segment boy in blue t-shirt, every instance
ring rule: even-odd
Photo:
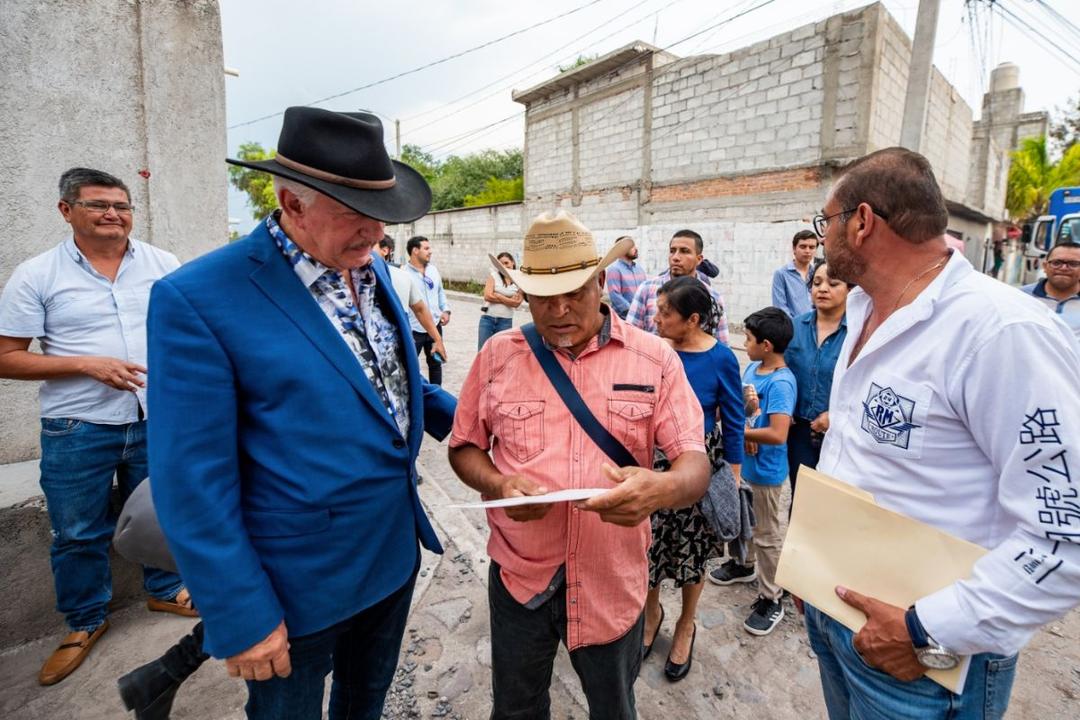
[[[786,313],[774,306],[752,313],[745,321],[746,351],[752,361],[743,374],[744,385],[753,385],[758,397],[760,412],[748,420],[745,436],[747,451],[742,468],[742,477],[750,482],[753,493],[753,506],[756,522],[747,557],[749,564],[744,566],[730,560],[711,572],[709,580],[721,585],[758,580],[760,593],[744,626],[749,633],[760,636],[770,634],[783,617],[782,590],[774,581],[783,539],[780,531],[782,486],[788,472],[786,443],[796,401],[796,381],[792,372],[786,367],[783,354],[793,336],[793,325]]]

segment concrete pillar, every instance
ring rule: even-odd
[[[925,125],[930,88],[933,53],[940,0],[920,0],[912,51],[901,134],[901,145],[916,152],[920,151],[922,135]]]
[[[216,0],[87,0],[75,4],[61,0],[3,0],[0,4],[0,53],[5,69],[0,76],[0,140],[5,148],[0,177],[0,213],[18,220],[0,224],[0,283],[5,283],[18,264],[60,243],[70,232],[56,209],[59,174],[73,166],[93,167],[117,175],[130,187],[136,210],[133,237],[174,252],[183,262],[225,243],[228,231],[224,86],[224,69],[219,9]],[[0,381],[0,464],[37,457],[38,449],[36,382]]]

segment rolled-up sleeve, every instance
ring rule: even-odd
[[[1031,324],[1016,324],[1007,326],[967,358],[957,358],[956,386],[949,389],[950,401],[960,410],[975,440],[999,474],[997,494],[1000,512],[1016,522],[1015,531],[976,563],[972,575],[916,602],[916,610],[933,639],[962,655],[989,652],[1011,655],[1024,646],[1041,626],[1061,617],[1080,602],[1080,391],[1075,380],[1080,351],[1063,329]]]

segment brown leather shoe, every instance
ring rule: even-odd
[[[147,602],[147,606],[150,611],[165,612],[171,613],[187,617],[200,617],[198,612],[194,607],[190,594],[185,587],[171,600],[163,600],[151,597]]]
[[[106,620],[92,634],[84,631],[73,632],[67,635],[57,649],[51,654],[42,667],[38,679],[40,684],[46,686],[58,683],[72,673],[83,661],[99,638],[105,633],[109,626]]]

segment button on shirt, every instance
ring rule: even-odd
[[[567,592],[567,644],[570,649],[612,642],[626,633],[640,617],[648,585],[648,548],[652,537],[648,520],[631,529],[602,522],[599,516],[560,502],[542,519],[526,523],[513,522],[502,509],[488,510],[490,556],[501,568],[501,579],[512,596],[523,606],[554,589],[564,576]],[[566,408],[531,351],[519,328],[494,335],[479,352],[462,387],[449,446],[472,445],[490,451],[499,473],[524,475],[550,490],[614,486],[601,473],[601,464],[613,462],[591,441]],[[704,452],[704,423],[701,407],[674,352],[663,340],[634,329],[610,313],[610,336],[594,337],[576,359],[559,350],[556,356],[593,414],[618,438],[644,467],[651,467],[654,445],[673,459],[687,451]]]
[[[773,306],[780,308],[793,319],[813,309],[812,302],[806,279],[801,275],[792,261],[785,266],[776,270],[773,276],[771,296]]]
[[[403,267],[420,291],[427,306],[438,325],[441,313],[450,311],[442,281],[441,275],[436,267],[432,264],[427,265],[423,272],[410,263],[405,263]],[[426,331],[409,308],[406,309],[412,331],[418,333],[426,333]]]
[[[785,362],[795,377],[797,384],[797,400],[794,417],[812,421],[828,409],[834,370],[838,357],[847,334],[846,316],[842,317],[838,329],[818,344],[816,309],[795,318],[793,339],[784,353]]]
[[[978,272],[956,251],[942,272],[912,303],[892,314],[872,335],[850,368],[847,362],[873,304],[861,289],[852,290],[848,300],[849,331],[839,356],[830,403],[830,429],[825,437],[818,469],[871,492],[879,504],[991,550],[974,565],[972,576],[915,602],[923,626],[936,641],[961,654],[1017,652],[1040,627],[1076,606],[1080,595],[1080,387],[1076,382],[1080,347],[1065,327],[1035,303],[1019,302],[1015,290]]]
[[[646,279],[646,274],[639,264],[619,257],[607,268],[605,286],[612,307],[620,318],[625,319],[629,310],[630,304],[640,286]]]
[[[105,356],[146,366],[146,320],[151,284],[180,266],[175,255],[131,238],[114,282],[97,272],[71,237],[56,247],[17,266],[0,296],[0,335],[17,338],[38,338],[44,356]],[[116,425],[138,421],[140,408],[146,417],[145,389],[135,393],[115,389],[89,377],[80,375],[43,381],[39,393],[42,417],[79,419],[87,422]]]
[[[1062,300],[1049,296],[1045,289],[1046,279],[1044,278],[1037,282],[1023,287],[1022,290],[1042,302],[1061,318],[1079,340],[1080,338],[1080,294]]]
[[[659,288],[671,279],[670,270],[666,270],[655,278],[649,279],[642,283],[630,306],[626,319],[629,324],[656,335],[657,331],[655,317],[657,311],[656,298]],[[713,333],[716,338],[725,345],[729,344],[729,337],[727,320],[724,301],[722,295],[712,287],[707,280],[703,280],[700,272],[697,276],[707,288],[720,311],[720,316]]]

